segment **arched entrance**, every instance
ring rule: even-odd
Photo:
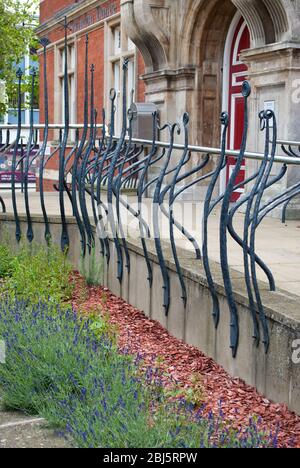
[[[229,30],[225,47],[224,60],[223,100],[223,108],[228,110],[230,117],[230,122],[228,134],[228,149],[238,150],[241,145],[244,122],[244,100],[241,93],[241,87],[243,82],[247,77],[248,70],[246,65],[241,61],[240,56],[242,51],[250,48],[250,33],[247,25],[244,19],[238,13],[234,19]],[[235,158],[229,158],[226,173],[224,176],[223,185],[228,182],[235,165]],[[237,201],[245,189],[241,188],[234,193],[232,200],[233,202]],[[237,178],[236,183],[238,184],[245,179],[245,166]]]

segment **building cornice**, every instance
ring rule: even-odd
[[[148,95],[169,91],[171,92],[186,91],[195,89],[196,67],[183,67],[178,69],[164,70],[149,73],[142,75],[141,79],[145,81],[148,86],[146,93]]]
[[[107,0],[86,0],[83,2],[78,4],[74,4],[58,12],[51,18],[44,23],[39,26],[36,31],[38,36],[44,35],[50,30],[58,26],[58,23],[66,16],[70,22],[78,17],[83,15],[90,11],[90,10],[107,2]]]
[[[196,72],[196,68],[193,66],[189,66],[191,67],[184,67],[177,69],[167,69],[161,70],[154,72],[152,72],[142,75],[142,79],[145,80],[150,80],[152,81],[159,80],[167,78],[168,79],[175,79],[175,80],[182,77],[191,78],[189,77],[194,77]]]
[[[248,61],[248,60],[255,61],[264,60],[273,57],[279,53],[284,54],[289,54],[296,50],[299,51],[300,49],[300,43],[296,42],[286,41],[288,42],[283,42],[272,44],[257,48],[251,49],[246,50],[242,52],[242,59]]]

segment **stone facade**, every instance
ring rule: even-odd
[[[243,61],[248,65],[249,77],[252,87],[249,145],[249,150],[262,151],[257,115],[267,101],[274,101],[279,124],[278,137],[287,140],[300,141],[299,119],[300,113],[298,94],[300,71],[300,0],[121,0],[122,19],[129,35],[142,53],[145,63],[146,100],[156,103],[160,110],[162,121],[178,119],[184,111],[188,111],[191,117],[191,143],[207,146],[217,146],[220,140],[220,130],[219,117],[222,108],[224,49],[229,29],[235,15],[240,14],[246,21],[251,37],[251,48],[243,53]],[[284,183],[289,186],[300,179],[300,172],[294,168],[289,173]],[[255,163],[249,163],[247,167],[248,172],[255,170]]]
[[[263,151],[263,139],[259,132],[258,115],[267,102],[273,102],[279,125],[278,139],[300,141],[299,117],[300,89],[300,0],[78,0],[40,0],[41,25],[38,32],[41,37],[47,35],[53,43],[48,49],[50,122],[58,121],[59,97],[57,83],[57,51],[62,45],[63,32],[60,22],[65,14],[71,23],[70,39],[76,42],[76,80],[77,96],[76,117],[79,124],[83,119],[83,74],[84,34],[90,32],[90,57],[96,65],[96,99],[99,109],[108,105],[108,91],[113,85],[107,62],[108,54],[109,25],[115,20],[121,22],[122,28],[137,47],[136,64],[137,83],[135,101],[147,100],[156,104],[160,112],[161,122],[178,120],[186,110],[190,115],[190,142],[195,145],[218,146],[220,142],[220,124],[219,117],[222,110],[227,110],[225,74],[225,50],[232,25],[239,14],[246,22],[251,36],[251,48],[242,52],[242,60],[248,67],[248,74],[252,88],[248,150]],[[280,185],[280,190],[300,179],[300,169],[294,167]],[[196,186],[188,196],[197,199],[203,195]],[[290,216],[298,215],[297,203],[291,204]],[[255,170],[256,162],[248,162],[247,167],[248,174]],[[43,89],[41,85],[41,115],[43,115]],[[194,154],[190,164],[195,164],[200,155]]]

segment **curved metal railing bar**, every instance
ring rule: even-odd
[[[268,139],[266,140],[265,147],[265,157],[261,164],[256,176],[255,182],[249,195],[247,198],[247,203],[244,222],[243,245],[243,252],[245,276],[245,280],[248,293],[249,305],[252,316],[254,329],[254,333],[253,337],[258,347],[260,339],[259,323],[257,317],[257,310],[252,289],[252,280],[251,275],[252,263],[249,267],[249,255],[251,260],[254,258],[254,251],[253,240],[249,247],[249,229],[251,229],[251,234],[253,223],[251,219],[251,215],[254,203],[255,203],[255,208],[258,209],[256,201],[261,189],[260,188],[262,184],[268,163],[269,145]],[[260,115],[261,122],[265,121],[264,114]],[[273,288],[275,288],[274,284]]]
[[[69,134],[69,123],[70,125],[69,116],[69,94],[68,71],[68,28],[67,17],[65,17],[64,24],[65,37],[64,38],[64,87],[63,91],[64,95],[64,126],[62,144],[59,153],[59,201],[61,217],[62,226],[61,237],[61,247],[63,252],[68,250],[70,241],[68,231],[66,219],[65,204],[64,200],[65,184],[64,169],[65,171],[65,153],[67,146]]]
[[[81,136],[80,144],[74,156],[74,160],[71,173],[72,173],[72,178],[71,189],[72,199],[73,213],[75,217],[79,230],[80,234],[81,246],[83,257],[86,253],[86,239],[84,225],[81,219],[79,211],[77,199],[78,181],[78,176],[77,171],[80,159],[85,146],[88,128],[88,46],[89,44],[88,35],[86,35],[85,48],[85,61],[84,84],[84,121],[83,132]]]
[[[18,212],[17,202],[16,195],[15,178],[16,174],[17,162],[18,147],[21,134],[21,85],[23,73],[20,67],[17,72],[18,84],[18,115],[17,119],[18,119],[17,131],[14,148],[12,160],[12,171],[11,182],[12,200],[13,210],[16,228],[15,233],[16,239],[19,243],[21,239],[21,229],[20,220]]]
[[[279,206],[280,206],[288,201],[292,198],[297,195],[300,188],[300,184],[298,183],[297,183],[283,192],[283,193],[277,196],[270,202],[265,204],[260,210],[261,215],[260,216],[258,221],[259,225],[261,222],[268,214]]]
[[[151,290],[153,283],[153,271],[150,259],[146,241],[145,236],[145,232],[144,227],[142,222],[143,216],[143,195],[146,193],[145,188],[146,182],[151,165],[152,165],[162,159],[164,155],[164,151],[159,157],[154,160],[152,159],[156,156],[158,149],[155,143],[156,135],[158,123],[158,116],[155,111],[152,115],[152,145],[150,150],[148,154],[144,160],[144,165],[137,188],[138,210],[139,229],[141,240],[143,250],[148,274],[147,278]],[[147,235],[148,239],[151,236],[150,229],[148,225],[147,226],[148,230]]]
[[[33,102],[35,82],[36,73],[34,70],[31,75],[32,76],[31,85],[31,92],[30,115],[30,129],[26,151],[25,163],[24,186],[24,192],[25,206],[27,222],[27,238],[30,243],[33,241],[34,235],[33,231],[31,215],[30,210],[30,205],[28,189],[28,180],[31,161],[30,160],[30,156],[32,149],[34,135],[33,122],[33,108],[34,104]]]
[[[116,110],[115,106],[116,94],[115,90],[111,89],[110,92],[110,100],[111,106],[110,119],[109,136],[107,145],[102,156],[99,163],[97,179],[96,193],[98,212],[99,217],[97,225],[101,240],[103,239],[105,250],[106,251],[102,253],[106,255],[107,263],[108,266],[110,262],[110,247],[109,243],[108,234],[105,228],[103,212],[104,211],[107,220],[109,214],[107,204],[104,203],[102,199],[102,173],[105,167],[109,162],[111,151],[115,149],[115,144],[113,139],[115,128],[115,116]]]
[[[240,171],[245,155],[248,127],[248,99],[251,93],[250,83],[244,82],[242,89],[242,94],[244,98],[244,127],[242,141],[240,151],[234,168],[230,177],[224,197],[221,210],[220,223],[220,255],[223,281],[231,316],[230,325],[230,347],[232,350],[233,357],[236,357],[239,341],[239,322],[237,306],[235,300],[232,285],[228,254],[227,237],[227,227],[228,213],[231,199],[235,184],[236,179]]]
[[[71,175],[72,167],[68,168],[69,163],[72,159],[76,153],[79,145],[79,131],[77,128],[75,131],[75,139],[74,146],[70,151],[65,157],[65,161],[64,166],[65,166],[64,173],[64,189],[69,199],[72,208],[73,216],[74,214],[74,209],[73,205],[72,192],[67,181],[68,176]],[[57,192],[59,192],[59,188],[55,183],[53,186]]]
[[[172,188],[174,184],[174,191],[169,199],[169,203],[173,204],[179,196],[191,187],[199,183],[207,178],[212,174],[203,175],[189,183],[180,188],[176,193],[175,190],[175,184],[182,182],[196,173],[200,172],[208,163],[210,159],[208,154],[205,159],[198,165],[196,167],[180,176],[174,177],[172,184],[166,186],[161,195],[160,204],[160,208],[164,215],[169,219],[170,219],[169,211],[166,210],[162,204],[165,196]],[[201,260],[201,250],[197,241],[194,236],[192,236],[184,226],[182,226],[173,216],[173,224],[187,239],[193,246],[196,254],[196,259]],[[181,164],[180,171],[183,166],[189,162],[191,158],[191,152],[187,152],[186,155],[187,159]],[[175,168],[171,171],[168,171],[169,174],[177,170],[179,168]]]
[[[248,194],[241,198],[230,211],[229,215],[228,228],[230,235],[243,249],[244,245],[244,240],[238,235],[234,228],[233,224],[234,216],[241,208],[244,204],[248,202],[250,194]],[[267,278],[269,285],[270,291],[275,291],[276,289],[274,277],[272,273],[265,263],[255,254],[256,262],[265,274]],[[270,180],[266,186],[266,190],[272,186],[283,178],[286,173],[287,167],[288,166],[284,165],[278,175]],[[254,175],[247,179],[248,182],[254,180],[258,177],[259,173],[258,170]],[[250,256],[250,250],[248,246],[246,247]],[[247,183],[243,182],[244,186]],[[253,220],[251,217],[251,224]]]
[[[169,232],[171,244],[172,252],[176,267],[177,273],[181,287],[182,294],[182,298],[185,309],[187,302],[187,292],[186,285],[184,280],[180,263],[177,252],[174,234],[174,225],[175,221],[174,214],[175,187],[178,182],[180,173],[183,167],[188,159],[188,153],[189,153],[187,148],[188,144],[188,128],[189,118],[188,114],[184,114],[183,118],[184,136],[184,144],[185,148],[176,170],[172,181],[169,187]],[[162,194],[161,201],[163,204],[164,197],[167,192]]]
[[[2,197],[0,195],[0,204],[2,209],[2,213],[6,213],[6,206],[4,201]]]
[[[270,122],[273,121],[273,132],[271,152],[271,159],[268,160],[265,165],[263,161],[261,165],[264,170],[256,198],[253,215],[253,219],[250,230],[250,252],[252,284],[254,290],[258,312],[263,331],[263,343],[267,352],[269,345],[269,332],[266,317],[264,312],[264,308],[262,303],[260,291],[258,283],[255,256],[256,229],[259,214],[259,210],[269,177],[270,177],[274,161],[276,151],[277,133],[277,125],[275,113],[271,111],[265,111],[262,116],[266,123],[266,145],[265,150],[266,160],[268,159],[270,139]],[[246,254],[248,263],[248,256],[246,252],[244,259],[246,263]]]
[[[0,157],[3,158],[10,150],[14,148],[15,142],[14,142],[10,144],[10,132],[8,129],[6,132],[6,142],[4,145],[2,142],[2,130],[0,130]],[[2,213],[6,213],[6,206],[4,201],[2,197],[0,195],[0,204],[2,209]]]
[[[128,132],[129,136],[129,140],[126,146],[124,155],[122,158],[120,163],[116,165],[115,169],[118,173],[113,180],[113,192],[115,196],[116,202],[116,213],[118,228],[120,234],[126,261],[125,267],[130,275],[130,256],[126,241],[125,236],[121,215],[120,205],[122,180],[125,164],[129,162],[133,158],[136,156],[130,156],[132,133],[132,115],[129,115],[129,127]]]
[[[191,187],[206,179],[210,175],[203,175],[176,191],[176,185],[184,181],[196,173],[200,172],[208,163],[210,159],[209,155],[198,165],[194,168],[180,175],[181,170],[189,161],[191,157],[191,154],[188,150],[188,128],[189,118],[188,114],[184,114],[183,119],[185,146],[183,153],[176,170],[171,184],[167,185],[161,194],[160,203],[160,208],[162,212],[169,220],[169,232],[173,257],[182,292],[182,298],[185,308],[187,304],[187,291],[179,259],[178,257],[174,234],[174,226],[180,231],[193,246],[196,254],[196,260],[201,260],[201,250],[197,241],[194,236],[191,235],[186,228],[177,221],[174,216],[174,211],[173,207],[176,200],[179,196]],[[163,204],[164,198],[169,191],[169,210],[166,210]]]
[[[166,175],[173,151],[175,132],[177,129],[177,133],[180,134],[180,128],[177,123],[172,125],[168,124],[158,129],[161,131],[168,129],[170,142],[169,148],[166,155],[166,159],[159,174],[157,181],[153,198],[153,228],[155,245],[162,276],[163,282],[163,308],[167,317],[170,307],[170,279],[168,270],[166,264],[162,247],[160,230],[159,223],[159,209],[161,198],[161,192],[164,179]]]
[[[86,197],[85,184],[87,168],[88,162],[94,147],[95,143],[97,128],[95,123],[96,119],[94,104],[94,74],[95,68],[92,63],[90,70],[91,76],[90,117],[90,123],[91,123],[89,139],[87,147],[83,156],[80,169],[78,173],[79,185],[79,201],[81,212],[82,219],[87,236],[87,243],[89,254],[94,245],[94,239],[93,230],[90,221],[88,211],[86,205]]]
[[[114,215],[113,204],[113,183],[115,171],[116,164],[118,163],[119,155],[124,147],[127,125],[126,127],[127,119],[127,115],[126,111],[127,103],[127,76],[129,59],[125,59],[123,63],[123,98],[122,107],[123,111],[122,116],[122,128],[120,138],[114,151],[111,160],[109,171],[107,192],[108,214],[108,219],[114,241],[115,246],[117,253],[117,279],[122,283],[123,273],[123,257],[117,228]]]
[[[297,184],[297,189],[293,191],[292,190],[290,195],[286,194],[287,195],[282,198],[281,198],[274,203],[273,201],[264,211],[259,217],[258,221],[257,222],[257,226],[259,226],[266,216],[275,209],[280,206],[282,206],[283,203],[287,203],[291,201],[291,199],[300,194],[300,184]]]
[[[97,155],[94,159],[89,165],[86,172],[86,178],[90,173],[90,180],[89,178],[90,186],[90,190],[86,189],[87,193],[89,193],[91,201],[93,217],[96,228],[98,229],[99,216],[96,204],[97,200],[96,189],[96,183],[98,175],[98,168],[102,153],[105,147],[105,128],[106,116],[104,108],[102,111],[102,120],[103,124],[102,129],[102,134],[101,138],[99,142],[99,148],[94,147],[93,151]],[[99,239],[101,246],[101,253],[104,257],[105,247],[105,242],[99,234]]]
[[[229,123],[229,117],[227,113],[222,113],[221,118],[221,122],[223,129],[221,148],[221,156],[218,162],[218,164],[212,176],[212,178],[207,190],[207,193],[205,198],[203,214],[202,229],[203,242],[202,247],[203,264],[207,279],[209,288],[213,303],[213,310],[212,314],[215,326],[217,328],[219,324],[220,316],[220,311],[219,302],[214,282],[211,271],[208,253],[208,221],[211,210],[211,203],[213,194],[220,174],[224,167],[227,132]]]
[[[48,93],[48,87],[47,64],[47,46],[51,43],[47,38],[41,39],[41,44],[43,47],[43,55],[44,65],[43,69],[44,87],[44,115],[45,127],[43,137],[43,141],[42,146],[40,151],[39,172],[39,182],[40,202],[45,228],[44,237],[48,245],[52,237],[51,236],[50,225],[46,209],[44,191],[44,180],[43,176],[45,164],[45,157],[48,140],[49,130],[49,116]]]
[[[300,158],[300,144],[298,143],[292,145],[291,143],[287,143],[288,150],[286,147],[284,143],[281,143],[281,148],[286,155],[289,156],[293,157]],[[291,197],[286,200],[283,206],[282,211],[282,223],[284,224],[286,223],[287,215],[287,210],[292,200],[298,197],[299,193],[296,191]],[[295,151],[291,148],[294,146],[298,147],[297,148],[298,152]]]

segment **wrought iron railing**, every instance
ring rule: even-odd
[[[101,253],[107,264],[111,265],[111,249],[115,249],[117,257],[117,278],[122,283],[125,269],[130,275],[131,261],[128,240],[126,236],[123,216],[124,210],[137,220],[140,239],[148,272],[149,287],[153,288],[153,271],[149,251],[148,239],[153,238],[161,273],[162,286],[164,294],[163,306],[165,313],[169,313],[172,294],[160,224],[161,214],[167,219],[169,241],[182,293],[183,310],[187,303],[187,289],[176,241],[176,230],[190,242],[195,252],[195,259],[203,265],[212,301],[212,318],[217,329],[220,321],[220,304],[209,255],[210,242],[209,231],[209,222],[214,210],[219,208],[220,217],[219,240],[221,268],[224,286],[231,316],[230,329],[230,345],[234,358],[237,353],[239,341],[239,319],[228,255],[228,237],[232,238],[243,255],[245,282],[249,299],[249,308],[253,322],[253,336],[257,347],[262,339],[266,352],[271,342],[258,279],[258,269],[263,271],[271,291],[275,291],[276,287],[272,272],[256,252],[257,229],[268,214],[278,207],[283,206],[283,218],[291,200],[300,194],[300,182],[266,199],[266,192],[285,177],[289,165],[300,166],[300,155],[294,149],[299,143],[278,141],[276,117],[273,111],[262,111],[259,116],[262,131],[266,137],[264,154],[247,152],[248,116],[248,102],[251,91],[249,83],[245,82],[242,87],[244,102],[244,125],[242,143],[239,151],[227,151],[227,136],[230,116],[224,112],[220,119],[222,138],[220,148],[209,148],[189,145],[189,116],[185,113],[181,122],[159,126],[157,113],[152,116],[152,140],[133,139],[133,114],[127,111],[127,60],[123,65],[123,97],[122,128],[120,136],[115,137],[116,93],[113,89],[110,94],[110,112],[108,120],[103,110],[100,126],[94,102],[94,64],[88,72],[88,37],[86,41],[84,119],[83,125],[72,125],[69,121],[69,100],[68,79],[64,84],[65,120],[63,125],[49,125],[46,40],[42,42],[44,49],[44,125],[33,126],[33,105],[32,101],[28,141],[23,153],[19,153],[21,133],[21,89],[22,73],[18,70],[19,90],[18,98],[19,106],[15,140],[11,142],[5,126],[0,129],[1,139],[0,158],[12,151],[10,190],[17,242],[22,238],[16,183],[16,176],[22,164],[22,183],[27,223],[26,237],[30,243],[34,238],[29,186],[29,175],[34,163],[38,165],[37,175],[40,205],[45,227],[45,239],[48,244],[52,238],[44,186],[44,173],[50,161],[56,158],[58,162],[58,183],[53,185],[58,193],[61,222],[61,248],[66,251],[70,244],[66,211],[66,203],[70,204],[80,235],[83,256],[98,246],[96,242],[99,237]],[[206,186],[205,192],[202,225],[202,246],[197,240],[176,217],[174,208],[176,201],[182,199],[185,192],[195,186]],[[236,161],[224,193],[216,196],[216,189],[229,157],[235,157]],[[257,170],[244,181],[237,183],[237,178],[245,159],[256,160],[258,164]],[[241,209],[244,213],[244,226],[242,236],[235,230],[234,219]],[[152,213],[150,221],[146,220],[144,201],[151,191]],[[134,187],[136,192],[134,203],[123,196],[122,189],[129,186]],[[245,194],[233,205],[232,196],[235,191],[245,187]],[[49,135],[54,128],[59,132],[58,143],[51,143]],[[41,131],[41,143],[38,151],[32,156],[32,150],[38,141],[37,130]],[[68,140],[72,129],[75,133],[75,141],[71,148]],[[280,170],[275,177],[272,171],[275,163],[280,165]],[[285,156],[276,156],[276,151],[279,146],[283,148]],[[166,141],[156,141],[158,128]],[[202,155],[199,161],[194,164],[193,153]],[[2,210],[6,211],[4,200],[0,198]],[[67,77],[67,58],[64,71]],[[36,80],[33,74],[32,91]],[[181,137],[183,144],[177,143]]]

